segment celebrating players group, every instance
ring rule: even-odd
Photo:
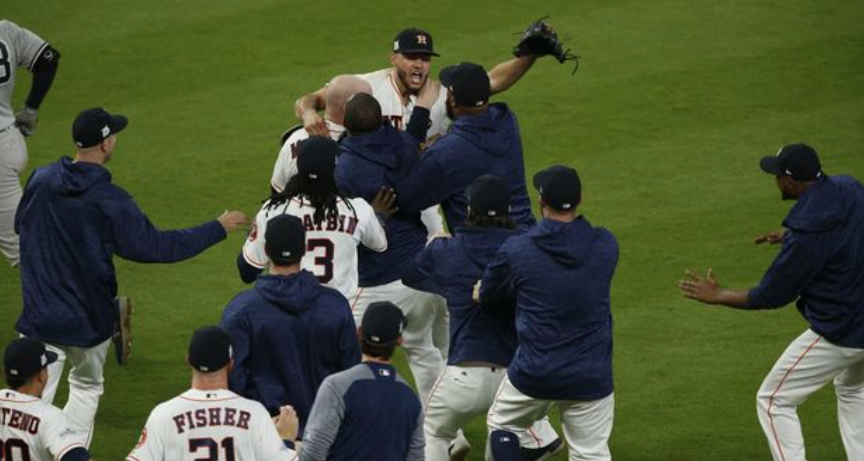
[[[462,460],[472,448],[462,431],[474,418],[486,416],[485,458],[489,460],[544,460],[566,449],[571,460],[608,460],[614,408],[610,290],[619,255],[616,237],[579,214],[583,183],[573,167],[552,165],[532,177],[543,219],[532,215],[518,121],[506,104],[489,100],[519,81],[540,56],[517,47],[514,57],[487,70],[475,63],[462,63],[441,69],[437,80],[430,78],[434,38],[426,31],[409,27],[394,37],[389,68],[365,74],[336,76],[323,88],[297,100],[294,111],[303,124],[285,132],[270,182],[270,196],[258,212],[236,261],[240,279],[253,285],[229,302],[218,325],[204,326],[193,333],[186,360],[192,371],[191,389],[154,408],[127,460]],[[248,224],[245,214],[233,210],[199,226],[166,232],[156,228],[105,168],[128,121],[99,107],[81,111],[72,124],[75,155],[36,169],[21,191],[18,178],[27,162],[23,135],[33,134],[38,109],[57,71],[59,53],[36,35],[6,20],[0,22],[0,53],[7,71],[0,78],[0,157],[5,176],[0,187],[0,250],[21,272],[24,307],[15,327],[20,336],[5,349],[3,369],[8,387],[0,392],[0,460],[86,461],[103,384],[103,367],[112,342],[119,362],[125,365],[130,347],[131,300],[118,295],[112,256],[140,262],[174,262],[191,258]],[[832,378],[837,389],[841,429],[850,459],[864,459],[864,188],[854,178],[824,175],[814,149],[795,143],[762,160],[762,169],[775,176],[784,197],[800,201],[781,231],[762,240],[785,246],[759,287],[746,291],[722,289],[712,275],[691,274],[679,284],[684,295],[699,301],[748,309],[780,307],[797,298],[810,327],[785,353],[760,390],[760,416],[775,460],[805,459],[795,406]],[[13,115],[10,104],[15,67],[26,65],[35,75],[25,109]],[[66,361],[70,364],[68,401],[62,411],[51,404]],[[397,347],[404,348],[417,393],[397,372],[391,361]],[[559,411],[563,440],[548,419],[553,407]]]

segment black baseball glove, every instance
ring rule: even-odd
[[[553,56],[561,63],[568,61],[574,61],[575,67],[573,73],[578,69],[579,61],[579,56],[570,53],[570,49],[564,50],[557,34],[549,23],[545,21],[545,17],[531,23],[521,35],[520,39],[513,50],[514,56],[518,57],[530,55],[538,56],[544,56],[549,55]]]

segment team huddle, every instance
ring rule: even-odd
[[[167,263],[190,259],[226,238],[228,232],[250,227],[236,260],[238,276],[251,287],[229,300],[217,324],[194,331],[185,360],[193,373],[189,390],[153,408],[128,461],[209,460],[464,460],[471,450],[482,450],[489,461],[542,461],[566,450],[570,460],[609,460],[615,401],[612,368],[611,286],[620,257],[616,236],[581,215],[582,179],[571,165],[551,165],[531,177],[542,219],[533,215],[518,120],[506,103],[489,101],[521,80],[540,57],[552,55],[562,62],[571,59],[546,21],[531,23],[509,59],[490,68],[466,62],[441,69],[437,79],[430,78],[434,48],[431,34],[415,27],[399,31],[392,44],[389,68],[363,74],[334,76],[325,87],[297,99],[294,111],[303,124],[284,132],[263,205],[252,220],[237,210],[185,230],[158,230],[105,168],[129,120],[98,107],[81,111],[71,125],[76,154],[35,170],[22,192],[18,178],[27,162],[23,136],[34,133],[37,110],[57,71],[59,53],[36,35],[6,20],[0,22],[0,56],[7,68],[0,81],[0,160],[18,163],[0,189],[0,248],[21,274],[24,307],[15,327],[21,337],[5,348],[4,367],[7,389],[0,390],[0,460],[87,461],[103,382],[104,365],[112,343],[119,363],[126,364],[131,344],[131,302],[119,294],[112,258]],[[783,355],[760,388],[758,412],[775,460],[805,460],[804,447],[795,407],[832,378],[837,389],[841,432],[850,459],[864,459],[864,187],[852,177],[824,175],[815,149],[796,143],[761,161],[762,170],[776,177],[784,199],[798,200],[781,230],[758,241],[783,244],[783,250],[757,288],[741,291],[722,289],[712,275],[690,274],[678,284],[684,297],[744,309],[777,308],[795,300],[811,327]],[[24,109],[13,117],[9,65],[28,66],[35,78]],[[472,447],[462,430],[476,418],[486,418],[486,446]],[[70,363],[68,400],[62,411],[52,404],[66,361]],[[416,391],[398,373],[391,360],[400,346],[405,352]],[[560,416],[561,436],[548,417],[555,408]]]

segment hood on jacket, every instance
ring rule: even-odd
[[[514,115],[504,103],[494,103],[489,105],[488,109],[485,113],[478,115],[461,117],[454,121],[449,133],[463,138],[492,155],[501,156],[508,154],[511,150],[511,145],[519,141],[518,129]]]
[[[853,178],[846,176],[823,176],[807,191],[801,196],[782,224],[789,229],[801,232],[824,232],[829,231],[845,223],[854,210],[856,202],[864,201],[864,187]]]
[[[595,229],[581,216],[569,223],[543,219],[530,233],[530,238],[540,249],[549,254],[558,262],[569,267],[573,267],[579,265],[586,260],[594,245],[596,237]]]
[[[290,276],[274,275],[258,276],[255,287],[258,292],[269,302],[283,310],[292,314],[298,314],[306,310],[315,302],[321,291],[321,286],[312,273],[302,269],[299,273]]]
[[[406,134],[388,124],[385,124],[375,132],[354,136],[349,136],[342,141],[343,154],[350,153],[358,156],[376,164],[392,169],[396,167],[400,156],[396,150],[394,150],[394,146],[406,146],[409,141],[405,136],[411,136]]]
[[[111,181],[111,173],[101,165],[83,162],[74,162],[71,158],[63,156],[55,168],[53,168],[49,179],[52,189],[58,191],[61,195],[72,196],[76,196],[81,194],[97,183]]]
[[[520,233],[518,230],[499,228],[489,228],[461,227],[456,230],[456,238],[461,240],[465,249],[465,254],[474,264],[485,268],[506,240]]]

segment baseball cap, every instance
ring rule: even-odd
[[[458,105],[465,107],[474,107],[481,106],[487,103],[491,95],[491,88],[488,74],[482,66],[472,63],[459,63],[461,64],[446,67],[440,71],[439,78],[441,82],[453,95]]]
[[[80,112],[73,123],[72,130],[73,140],[78,148],[86,148],[95,146],[103,142],[106,138],[123,130],[128,125],[128,120],[125,116],[109,114],[104,108],[90,108]]]
[[[407,323],[403,313],[397,306],[390,302],[385,301],[371,303],[364,314],[362,319],[361,326],[363,334],[363,339],[371,343],[378,344],[388,344],[397,340]]]
[[[233,356],[233,352],[230,335],[224,330],[217,326],[207,326],[198,329],[193,334],[188,351],[188,360],[190,365],[197,370],[201,372],[208,373],[218,371],[227,365]]]
[[[265,251],[267,255],[274,264],[286,266],[298,263],[305,253],[306,247],[305,228],[301,220],[295,216],[284,214],[275,217],[268,221],[265,232]]]
[[[56,353],[47,350],[44,344],[37,340],[30,338],[20,338],[11,342],[4,351],[4,370],[7,377],[22,378],[28,378],[35,375],[43,368],[56,361],[58,357]]]
[[[332,177],[334,173],[336,158],[340,151],[339,143],[327,137],[313,136],[298,143],[298,152],[297,163],[298,173],[303,177],[314,180]]]
[[[413,27],[404,30],[398,33],[394,40],[393,49],[393,53],[412,54],[426,54],[434,56],[441,56],[433,51],[433,39],[429,32]]]
[[[533,181],[534,186],[539,192],[541,197],[547,205],[558,211],[568,211],[576,208],[581,200],[581,181],[575,169],[561,165],[554,165],[535,174]]]
[[[502,179],[493,175],[484,175],[475,179],[466,190],[466,194],[469,206],[475,215],[492,217],[505,216],[509,215],[510,205],[510,192],[507,183]]]
[[[760,167],[765,172],[777,176],[788,176],[797,181],[814,181],[822,176],[821,164],[815,150],[811,147],[804,144],[791,144],[782,147],[776,155],[763,157],[760,162]]]

